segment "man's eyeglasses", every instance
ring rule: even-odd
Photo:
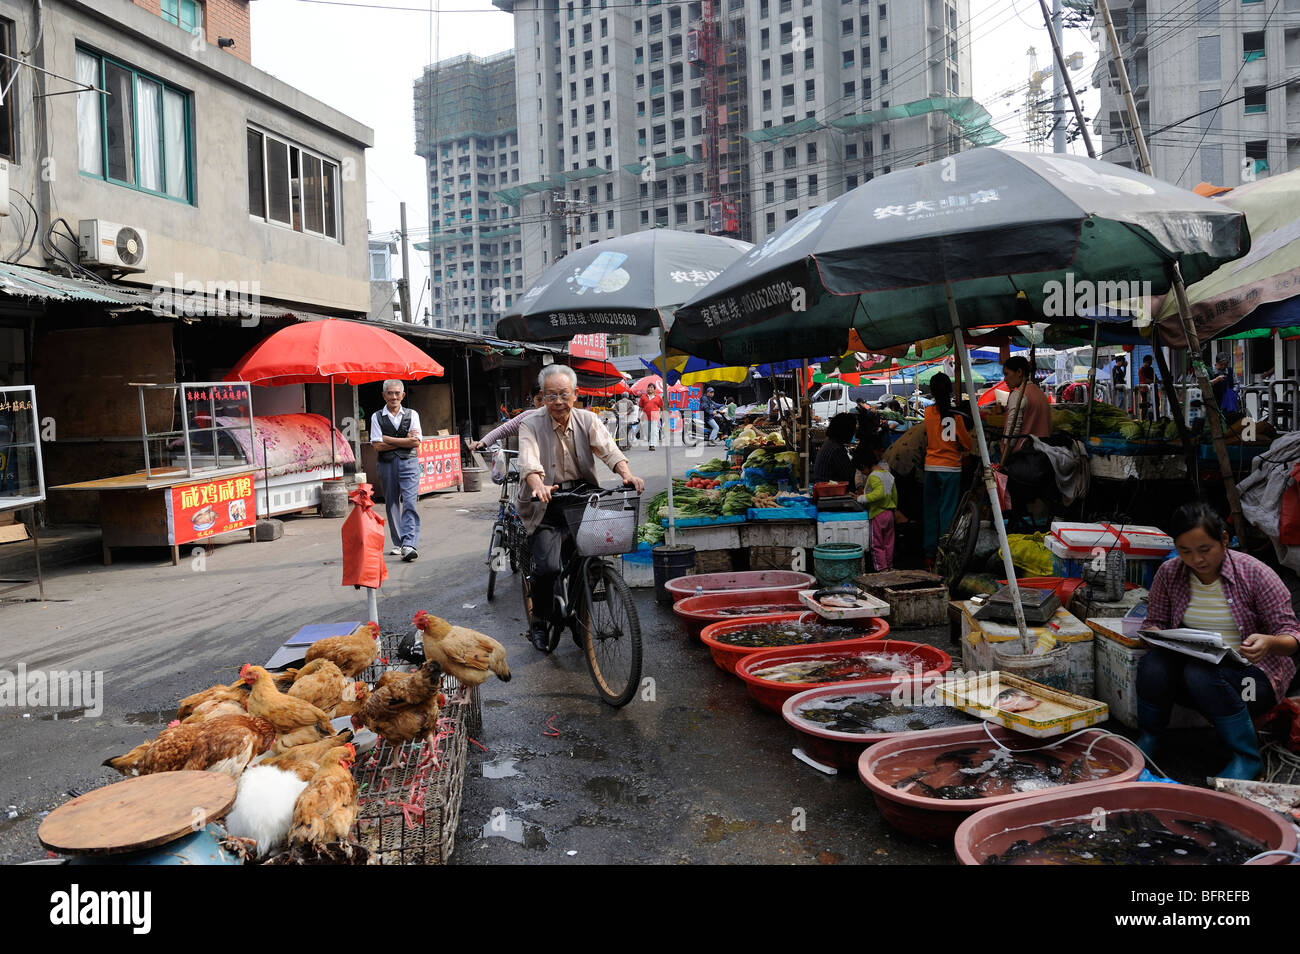
[[[567,401],[573,397],[573,393],[569,391],[555,392],[548,391],[543,394],[544,400],[548,402],[563,401]]]

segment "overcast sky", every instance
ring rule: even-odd
[[[374,147],[368,152],[368,219],[373,238],[387,238],[399,228],[399,201],[408,203],[408,224],[413,240],[423,240],[428,230],[424,161],[414,154],[413,85],[427,63],[466,53],[487,56],[513,47],[512,17],[494,8],[489,0],[352,0],[348,4],[327,0],[260,0],[251,4],[253,64],[374,129]],[[1036,0],[971,0],[971,56],[975,98],[991,112],[996,127],[1008,136],[1005,146],[1024,149],[1025,131],[1021,116],[1030,69],[1029,46],[1036,47],[1040,69],[1049,66],[1053,56]],[[1072,74],[1078,86],[1088,85],[1097,53],[1084,30],[1067,30],[1063,51],[1083,53],[1083,67]],[[412,254],[412,302],[427,304],[425,256]],[[1095,110],[1096,94],[1087,94],[1083,105],[1087,114]],[[431,5],[447,11],[430,14]],[[1078,143],[1070,151],[1084,152]]]

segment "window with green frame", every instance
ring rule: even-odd
[[[193,175],[191,122],[192,95],[156,78],[100,54],[78,48],[76,56],[78,82],[109,91],[105,94],[84,89],[78,93],[78,156],[80,173],[120,185],[191,203]]]
[[[196,0],[161,0],[161,15],[164,20],[180,27],[188,32],[192,33],[201,28],[203,24],[203,11],[202,4]]]

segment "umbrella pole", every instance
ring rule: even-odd
[[[1161,386],[1165,392],[1172,416],[1175,421],[1184,453],[1188,479],[1197,485],[1197,458],[1186,423],[1184,409],[1179,399],[1163,349],[1160,343],[1159,324],[1153,326],[1152,347],[1161,380]],[[1158,394],[1152,393],[1153,416],[1159,418]]]
[[[1098,359],[1099,333],[1099,322],[1093,322],[1092,359],[1089,373],[1087,402],[1085,416],[1085,432],[1084,443],[1087,447],[1090,437],[1090,431],[1096,385],[1096,375]]]
[[[672,432],[663,440],[663,435],[658,435],[661,439],[665,449],[665,463],[667,479],[669,509],[668,514],[667,542],[670,547],[676,545],[672,463],[671,462],[671,446]],[[662,356],[662,366],[664,373],[661,381],[664,387],[664,399],[667,400],[668,392],[668,385],[666,380],[667,356],[666,334],[661,315],[660,322],[660,332]],[[655,436],[653,432],[654,424],[647,413],[647,425],[650,432],[650,439],[652,444]]]
[[[945,286],[950,321],[952,326],[959,360],[963,366],[971,408],[974,416],[973,425],[979,449],[983,479],[992,510],[994,527],[998,540],[1008,584],[1011,589],[1013,608],[1023,648],[1029,652],[1029,637],[1002,512],[990,463],[988,448],[979,414],[973,377],[950,281]]]
[[[1209,377],[1201,358],[1201,347],[1190,309],[1179,265],[1176,260],[1172,266],[1173,281],[1180,320],[1188,348],[1188,356],[1202,392],[1202,398],[1222,478],[1240,545],[1245,549],[1248,539],[1248,525],[1242,512],[1240,499],[1224,440],[1223,424],[1219,408],[1209,381]]]

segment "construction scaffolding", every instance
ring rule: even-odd
[[[507,51],[486,57],[465,54],[425,67],[422,77],[415,82],[414,118],[417,155],[432,160],[436,143],[476,135],[498,135],[516,128],[515,60],[513,51]]]
[[[709,195],[710,233],[738,237],[751,234],[750,210],[746,201],[749,187],[748,143],[741,137],[748,124],[748,103],[745,29],[743,17],[718,17],[719,0],[703,0],[700,19],[692,24],[688,37],[687,58],[693,65],[692,75],[700,74],[704,112],[704,161],[706,165],[706,187]]]

